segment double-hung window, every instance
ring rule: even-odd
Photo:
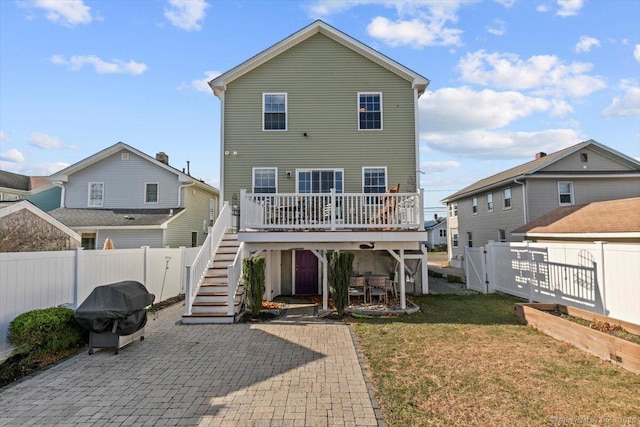
[[[253,168],[253,193],[277,193],[277,168]]]
[[[493,193],[487,193],[486,196],[486,206],[487,212],[492,212],[493,210]]]
[[[263,93],[263,131],[287,131],[287,93]]]
[[[452,246],[454,247],[458,247],[458,230],[452,230]]]
[[[449,204],[449,217],[453,218],[458,216],[458,206],[457,202],[454,202]]]
[[[558,182],[558,187],[559,205],[563,206],[574,205],[573,188],[573,182]]]
[[[335,189],[336,193],[343,193],[343,170],[323,169],[318,169],[316,170],[297,170],[297,192],[302,193],[329,193],[332,188]]]
[[[104,182],[89,182],[88,187],[88,207],[103,207],[104,191]]]
[[[467,246],[469,247],[473,247],[473,241],[472,232],[466,232],[467,238]]]
[[[503,209],[511,209],[511,190],[510,188],[507,188],[503,189]]]
[[[158,188],[159,184],[157,183],[145,183],[145,203],[158,203]]]
[[[374,194],[385,193],[387,190],[386,167],[363,167],[363,193],[368,194]],[[374,203],[374,200],[379,200],[375,198],[372,199],[368,197],[365,200],[367,204]]]
[[[358,94],[358,115],[359,113],[358,126],[358,130],[380,130],[383,128],[382,123],[382,93],[378,92],[366,93],[362,92]]]
[[[478,213],[478,199],[477,197],[473,197],[472,200],[472,212],[474,215]]]

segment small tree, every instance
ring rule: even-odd
[[[329,266],[328,277],[330,289],[334,304],[339,315],[343,315],[345,307],[348,301],[348,290],[350,278],[352,271],[352,266],[354,258],[354,254],[349,252],[341,252],[335,251],[329,253]]]
[[[247,295],[247,303],[253,315],[256,316],[259,314],[262,304],[262,300],[265,290],[265,259],[261,257],[252,257],[243,260],[243,275],[245,291]]]

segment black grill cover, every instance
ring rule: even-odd
[[[132,281],[124,281],[107,285],[96,287],[75,312],[75,317],[79,324],[85,328],[97,333],[112,331],[122,336],[131,334],[145,326],[147,319],[145,308],[151,304],[155,298],[140,282]]]

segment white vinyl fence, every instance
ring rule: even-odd
[[[504,243],[492,242],[481,248],[466,248],[465,265],[467,287],[485,293],[498,291],[527,299],[532,302],[556,303],[580,308],[640,325],[640,244],[616,244],[603,242],[587,243]]]
[[[0,253],[0,360],[9,355],[12,346],[6,340],[9,324],[14,318],[23,312],[66,304],[74,308],[81,304],[96,286],[127,280],[134,280],[143,283],[151,293],[155,294],[155,302],[159,302],[183,293],[185,266],[191,264],[199,248],[152,248],[145,247],[137,249],[93,250],[85,251],[81,249],[65,251],[11,253]]]

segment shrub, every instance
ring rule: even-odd
[[[247,297],[247,303],[253,315],[257,316],[261,310],[262,300],[265,290],[265,259],[261,257],[252,257],[243,260],[243,275],[245,290]]]
[[[21,353],[40,354],[65,350],[79,345],[83,342],[87,342],[88,332],[81,327],[75,319],[73,310],[68,308],[53,307],[51,308],[29,311],[18,316],[10,323],[8,331],[8,341],[16,347],[16,351]]]
[[[349,252],[330,252],[328,261],[329,265],[328,277],[330,289],[334,304],[339,315],[343,314],[348,301],[348,290],[352,269],[354,254]]]

